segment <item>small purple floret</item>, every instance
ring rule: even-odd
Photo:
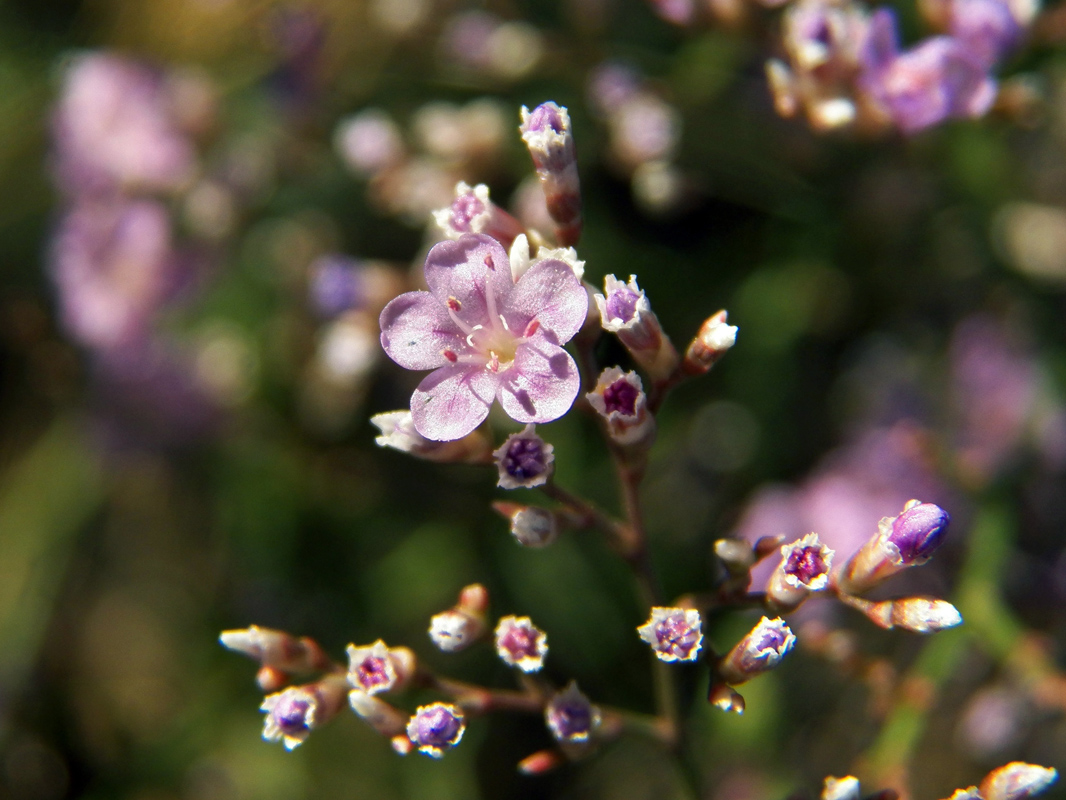
[[[631,321],[637,314],[637,305],[641,298],[641,295],[622,283],[615,291],[610,292],[606,299],[606,308],[611,320],[620,320],[624,323]]]
[[[511,443],[503,459],[503,469],[518,481],[524,481],[538,477],[544,473],[548,466],[548,462],[541,442],[527,438],[518,438]]]
[[[1018,44],[1025,31],[1005,0],[952,0],[949,28],[951,35],[963,44],[970,53],[986,68],[992,66]]]
[[[451,204],[451,218],[452,226],[457,230],[463,232],[472,232],[471,224],[474,218],[484,213],[486,209],[485,204],[472,192],[458,195]]]
[[[564,133],[566,126],[560,108],[556,103],[548,101],[538,106],[530,113],[527,129],[533,131],[543,131],[550,128],[554,133]]]
[[[365,690],[380,686],[386,686],[392,683],[393,679],[389,673],[387,660],[381,657],[369,656],[362,661],[354,671],[359,686]]]
[[[784,569],[787,574],[795,576],[798,581],[805,585],[809,584],[814,580],[828,571],[828,565],[822,556],[822,545],[798,547],[792,550],[787,559]]]
[[[693,648],[701,639],[701,632],[688,624],[683,615],[677,614],[663,620],[656,626],[655,633],[658,644],[656,649],[682,659],[688,658]]]
[[[439,758],[445,750],[455,747],[460,741],[465,730],[465,721],[460,711],[452,705],[439,702],[418,708],[416,713],[410,720],[407,727],[408,738],[424,753]]]
[[[283,695],[271,713],[279,729],[286,735],[295,735],[309,728],[308,715],[312,708],[312,704],[309,699],[293,693]]]
[[[950,515],[936,504],[922,503],[906,510],[893,521],[888,540],[897,547],[903,564],[908,565],[926,561],[940,545],[950,522]]]
[[[560,741],[579,742],[586,741],[600,720],[599,712],[577,688],[576,683],[572,682],[566,690],[555,695],[545,708],[546,723],[556,739]]]
[[[365,290],[362,269],[357,261],[341,255],[331,254],[319,258],[311,265],[310,294],[313,307],[322,316],[331,317],[357,307],[363,302]]]

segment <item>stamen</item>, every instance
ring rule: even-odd
[[[499,315],[500,320],[503,325],[503,326],[506,331],[510,332],[510,329],[508,324],[503,314]]]
[[[453,363],[457,363],[458,359],[458,355],[453,351],[449,349],[442,350],[442,354],[449,362]]]
[[[484,259],[484,263],[490,270],[495,271],[495,267],[494,260],[491,254],[487,254]]]
[[[469,340],[469,335],[480,326],[472,328],[460,319],[456,312],[457,309],[453,309],[451,303],[452,298],[449,298],[447,305],[448,314],[451,319],[462,331],[468,335],[468,342]]]
[[[460,301],[454,296],[449,296],[447,300],[447,305],[449,309],[455,312],[461,311],[462,305]]]
[[[468,334],[466,338],[467,344],[471,347],[475,347],[475,346],[472,340],[475,333],[479,330],[483,329],[483,326],[479,324],[471,328],[467,328]]]
[[[494,373],[498,372],[500,364],[498,356],[494,351],[490,351],[491,358],[486,367],[490,371]]]
[[[528,323],[523,336],[525,338],[531,337],[533,335],[538,331],[540,327],[540,323],[538,319],[534,318]]]

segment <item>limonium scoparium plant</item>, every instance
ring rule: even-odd
[[[515,281],[507,253],[499,242],[486,235],[467,234],[454,241],[440,242],[430,251],[425,264],[425,279],[430,291],[407,292],[389,303],[381,313],[381,346],[398,365],[413,370],[434,370],[420,384],[411,398],[411,412],[416,430],[429,440],[448,441],[465,437],[484,421],[495,400],[514,421],[541,424],[558,418],[570,409],[581,383],[574,360],[562,347],[578,332],[589,313],[587,293],[569,265],[556,259],[538,259]]]

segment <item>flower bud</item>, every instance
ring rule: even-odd
[[[714,543],[714,552],[723,563],[729,574],[735,577],[748,575],[751,567],[756,563],[755,554],[751,546],[747,541],[736,539],[720,539]]]
[[[696,336],[688,346],[682,367],[685,374],[696,375],[705,373],[735,344],[738,328],[727,324],[727,312],[722,310],[706,320],[701,326]]]
[[[980,794],[987,800],[1024,800],[1040,793],[1057,780],[1056,769],[1022,762],[1012,762],[989,773],[982,781],[979,788]]]
[[[292,750],[306,740],[312,729],[319,727],[334,717],[343,706],[348,687],[344,676],[330,675],[318,681],[302,686],[292,687],[266,697],[259,709],[268,713],[264,721],[263,738],[271,742],[282,741],[287,750]]]
[[[828,584],[830,567],[834,551],[822,544],[816,533],[811,533],[794,542],[781,548],[782,561],[770,578],[767,589],[767,597],[777,611],[791,611],[800,605],[811,592],[824,589]]]
[[[534,753],[520,761],[518,765],[518,771],[525,775],[538,775],[547,773],[562,765],[564,761],[563,755],[556,750],[543,750]]]
[[[531,488],[545,484],[551,476],[554,462],[553,447],[535,433],[533,424],[528,424],[521,432],[510,435],[501,446],[493,453],[499,473],[498,486],[506,489],[523,488]]]
[[[511,533],[520,545],[536,548],[544,547],[555,541],[560,531],[560,522],[557,513],[544,508],[500,501],[493,502],[493,509],[510,520]]]
[[[580,692],[575,681],[571,681],[565,690],[554,695],[545,707],[545,721],[555,740],[566,743],[574,743],[587,742],[602,720],[599,709],[590,703],[587,697]]]
[[[471,584],[461,590],[456,606],[433,617],[429,631],[430,638],[438,648],[445,652],[456,652],[464,649],[481,637],[486,628],[485,616],[488,609],[488,593],[481,584]]]
[[[972,786],[967,788],[956,789],[948,800],[985,800],[976,786]]]
[[[485,463],[491,459],[491,441],[480,430],[476,430],[459,439],[450,441],[435,441],[427,439],[416,431],[410,409],[375,414],[369,420],[382,432],[375,440],[379,446],[396,449],[426,460],[443,463]]]
[[[653,607],[649,621],[636,629],[641,638],[650,645],[658,658],[664,662],[685,661],[695,661],[698,657],[702,640],[701,619],[698,611],[679,608]]]
[[[406,729],[407,717],[394,707],[379,698],[357,690],[352,690],[348,695],[350,706],[356,714],[380,734],[391,738],[400,736]]]
[[[348,681],[355,690],[368,694],[376,694],[399,689],[409,681],[415,670],[415,657],[413,652],[406,647],[388,648],[381,639],[370,645],[359,647],[349,643],[347,650],[349,660]]]
[[[763,616],[756,627],[739,642],[718,664],[718,673],[722,681],[733,686],[739,685],[760,674],[776,667],[794,646],[796,639],[789,627],[780,618],[770,619]]]
[[[723,683],[712,683],[708,693],[708,702],[724,712],[742,715],[746,708],[744,698],[731,687]]]
[[[547,209],[556,226],[556,236],[563,246],[576,245],[581,233],[581,198],[576,155],[568,110],[551,101],[537,106],[532,112],[522,106],[520,131],[532,158],[545,198]]]
[[[596,294],[594,298],[600,313],[602,327],[609,332],[615,333],[641,367],[656,381],[664,380],[670,376],[678,365],[678,355],[669,339],[665,334],[644,293],[637,285],[635,275],[631,275],[628,284],[620,282],[614,275],[607,275],[604,284],[604,294]]]
[[[426,706],[419,707],[408,723],[407,728],[407,736],[419,751],[434,758],[441,758],[446,750],[451,749],[458,745],[465,731],[465,719],[459,708],[450,704],[437,702]]]
[[[448,239],[457,240],[464,234],[469,233],[485,234],[501,242],[505,248],[509,248],[514,240],[525,231],[520,222],[510,214],[493,203],[489,198],[489,191],[487,185],[479,184],[472,188],[461,180],[455,187],[455,198],[450,206],[433,212],[434,221]]]
[[[283,673],[302,673],[326,670],[331,666],[330,660],[315,641],[307,637],[297,638],[286,632],[252,625],[248,628],[223,631],[219,637],[220,643],[226,648],[243,654],[258,661],[261,665]],[[276,675],[264,675],[261,681],[266,680],[268,684]]]
[[[842,778],[831,777],[825,777],[823,790],[821,796],[821,800],[860,800],[860,782],[854,776],[846,776]]]
[[[586,394],[586,398],[604,421],[609,435],[617,444],[645,449],[653,443],[656,430],[654,417],[647,411],[647,400],[639,376],[634,372],[623,373],[619,367],[612,367],[603,371],[593,391]]]
[[[950,521],[948,513],[938,506],[911,499],[898,517],[887,517],[880,520],[878,532],[840,568],[835,582],[842,592],[853,595],[862,594],[893,575],[909,567],[924,564],[940,545]]]
[[[548,649],[546,634],[533,625],[529,617],[508,616],[500,619],[495,631],[495,641],[497,654],[507,665],[517,667],[528,674],[542,669]]]

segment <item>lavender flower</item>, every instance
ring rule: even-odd
[[[505,412],[516,421],[540,423],[558,418],[570,408],[579,389],[580,379],[573,359],[560,347],[576,334],[586,318],[588,303],[585,291],[569,266],[555,259],[537,260],[517,282],[513,281],[507,254],[499,243],[485,235],[466,234],[457,241],[440,242],[428,253],[424,273],[431,292],[409,292],[389,302],[380,317],[382,347],[391,358],[406,369],[435,371],[422,381],[412,397],[411,410],[416,431],[428,439],[440,441],[456,440],[472,432],[485,418],[494,399],[499,400]]]
[[[880,9],[871,18],[866,46],[863,54],[865,70],[860,82],[863,89],[901,131],[912,134],[952,118],[976,118],[985,115],[995,98],[996,85],[976,55],[957,39],[941,36],[929,38],[910,50],[899,53],[895,17],[888,9]]]
[[[441,758],[445,751],[453,748],[458,745],[465,731],[465,718],[459,708],[450,704],[438,702],[418,708],[415,715],[411,717],[407,727],[407,735],[411,742],[417,746],[419,751],[434,758]]]
[[[77,207],[63,218],[56,233],[51,255],[52,274],[59,290],[62,322],[69,333],[79,342],[92,348],[109,349],[141,340],[148,334],[154,316],[174,290],[187,270],[173,247],[170,221],[164,206],[150,199],[112,203],[87,203]]]
[[[530,153],[544,192],[548,211],[556,225],[557,238],[565,246],[575,245],[581,235],[581,197],[574,142],[568,110],[551,101],[537,106],[531,113],[524,105],[521,110],[521,133]]]
[[[770,619],[763,616],[757,626],[739,642],[719,663],[718,670],[721,680],[730,685],[739,685],[760,674],[776,667],[794,646],[796,639],[789,627],[780,618]]]
[[[178,124],[165,78],[161,73],[135,61],[100,53],[90,53],[71,60],[65,74],[63,87],[52,121],[56,174],[61,187],[69,194],[97,193],[130,188],[170,192],[186,184],[195,170],[195,152]]]
[[[816,533],[810,533],[798,540],[781,548],[782,561],[771,577],[767,590],[767,596],[777,609],[785,611],[795,609],[811,592],[822,590],[828,585],[830,569],[834,552],[822,543]]]
[[[701,620],[699,612],[695,610],[678,608],[653,607],[649,621],[637,629],[641,639],[649,644],[659,659],[666,662],[683,661],[695,661],[698,656],[702,641]]]
[[[586,395],[589,402],[605,422],[609,434],[614,441],[627,446],[650,445],[655,435],[655,421],[647,409],[647,400],[639,376],[634,372],[623,373],[617,366],[603,371],[594,390]]]
[[[590,703],[587,697],[579,691],[576,681],[572,681],[565,690],[554,695],[545,707],[545,717],[546,723],[556,740],[566,743],[579,743],[587,741],[599,725],[601,720],[599,709]]]
[[[529,617],[508,616],[500,619],[495,631],[495,642],[497,654],[508,665],[517,667],[527,674],[541,670],[548,650],[546,634],[535,626]]]
[[[320,726],[336,715],[344,703],[347,685],[342,677],[328,676],[319,681],[301,686],[293,687],[265,697],[260,709],[268,713],[264,721],[263,738],[271,742],[282,741],[287,750],[291,750],[303,743],[313,729]]]
[[[500,447],[493,452],[499,472],[499,480],[497,485],[505,489],[528,488],[544,485],[551,477],[554,462],[553,447],[534,432],[534,426],[530,423],[523,431],[510,435]]]
[[[1035,8],[1035,4],[1024,10],[1020,7],[1028,4],[1022,3],[1012,3],[1007,0],[950,0],[948,30],[952,37],[959,41],[976,60],[987,69],[993,66],[1019,43],[1032,16],[1029,12]]]
[[[861,594],[900,571],[909,567],[924,564],[940,545],[950,522],[949,514],[937,505],[910,500],[899,516],[882,518],[876,534],[842,566],[836,580],[840,589],[850,594]]]
[[[350,644],[347,649],[349,660],[348,681],[355,690],[371,695],[395,690],[404,684],[414,673],[415,663],[414,654],[407,648],[388,648],[381,639],[370,645],[360,647]]]

